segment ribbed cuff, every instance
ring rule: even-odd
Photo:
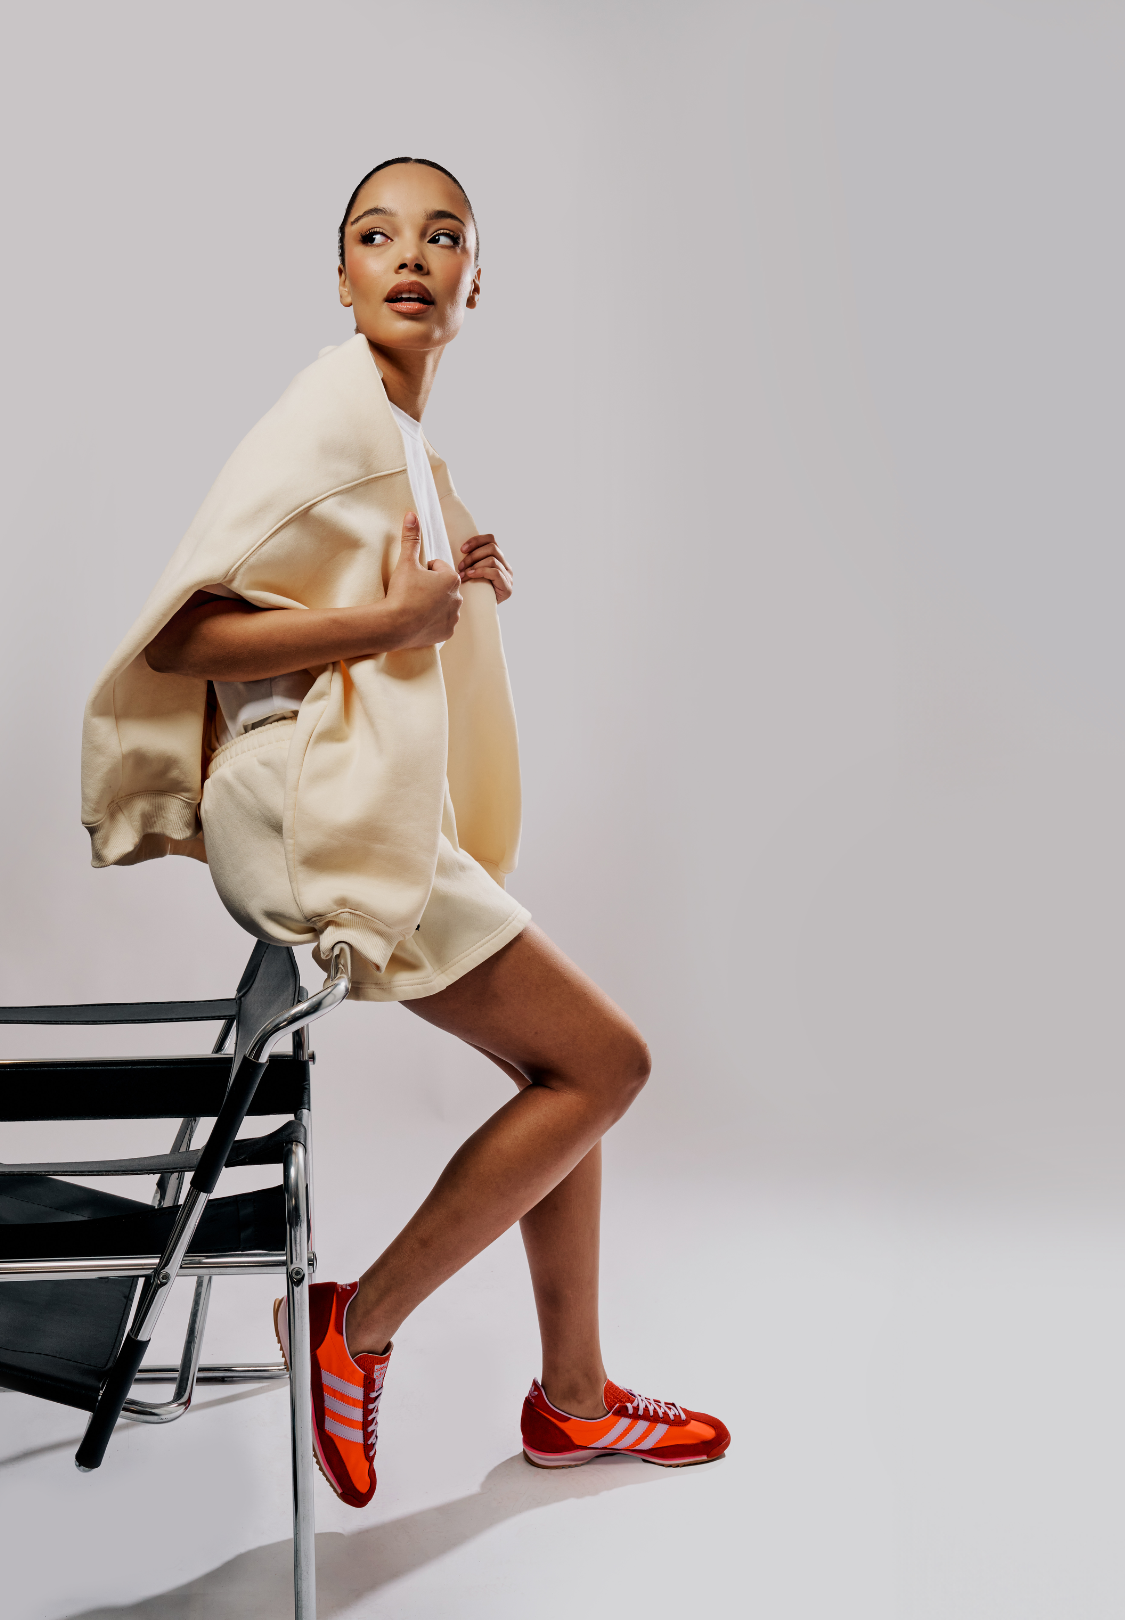
[[[192,843],[201,836],[197,804],[172,794],[156,792],[140,792],[112,802],[100,822],[87,828],[91,838],[93,867],[99,868],[128,862],[130,856],[142,860],[169,853],[160,843],[161,838],[180,843]],[[146,839],[152,848],[145,850]]]
[[[327,972],[336,942],[346,942],[380,972],[384,970],[401,935],[393,934],[375,919],[353,910],[342,910],[327,916],[312,919],[312,925],[318,930],[319,942],[313,951],[314,959]]]

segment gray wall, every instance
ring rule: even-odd
[[[1110,1190],[1121,1153],[1119,986],[1123,957],[1121,548],[1123,7],[1088,0],[534,5],[429,3],[423,7],[258,5],[24,7],[9,20],[5,105],[4,676],[3,1000],[223,993],[247,950],[197,864],[179,861],[93,873],[77,812],[81,704],[231,448],[319,348],[351,330],[334,297],[334,229],[350,188],[370,163],[403,150],[438,158],[465,180],[483,228],[484,299],[445,363],[426,425],[482,528],[494,528],[515,563],[518,595],[502,614],[521,724],[528,807],[523,861],[513,887],[551,934],[632,1012],[654,1045],[658,1072],[614,1150],[664,1176],[744,1170],[1066,1193]],[[393,1113],[476,1119],[503,1094],[475,1057],[446,1050],[397,1009],[364,1007],[325,1027],[323,1083],[381,1093]]]

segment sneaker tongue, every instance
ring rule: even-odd
[[[382,1353],[367,1352],[361,1352],[352,1357],[357,1366],[367,1369],[375,1369],[387,1366],[393,1349],[393,1340]]]
[[[604,1388],[603,1400],[608,1412],[618,1405],[628,1403],[631,1399],[630,1393],[607,1378]]]
[[[387,1367],[390,1357],[390,1350],[379,1355],[363,1351],[353,1358],[357,1366],[366,1371],[376,1372]]]

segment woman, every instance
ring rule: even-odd
[[[280,943],[311,943],[321,965],[345,948],[357,998],[397,1001],[491,1057],[518,1092],[459,1149],[418,1212],[356,1284],[316,1283],[310,1292],[316,1449],[325,1477],[344,1501],[362,1507],[374,1494],[377,1411],[394,1332],[423,1299],[518,1219],[531,1268],[544,1360],[522,1410],[524,1453],[539,1466],[571,1466],[620,1448],[665,1466],[707,1461],[724,1453],[730,1435],[717,1419],[642,1397],[607,1380],[599,1346],[597,1280],[602,1135],[626,1110],[648,1077],[649,1053],[633,1025],[536,927],[502,887],[518,848],[519,794],[514,719],[495,612],[512,591],[511,569],[492,535],[479,535],[419,427],[444,349],[480,298],[479,237],[468,197],[449,172],[426,160],[395,158],[371,171],[354,191],[339,231],[339,299],[355,314],[356,336],[305,371],[235,453],[88,706],[84,746],[85,817],[98,866],[185,852],[207,860],[224,904],[252,934]],[[274,1325],[287,1354],[287,1311],[278,1301]]]

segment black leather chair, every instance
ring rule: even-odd
[[[316,1260],[310,1246],[310,1061],[305,1028],[344,999],[350,989],[343,952],[336,957],[328,985],[307,999],[290,949],[258,943],[233,998],[215,1001],[0,1008],[0,1024],[101,1025],[222,1021],[222,1029],[210,1055],[0,1061],[0,1118],[5,1121],[162,1118],[181,1120],[169,1153],[153,1157],[0,1165],[0,1385],[92,1413],[75,1459],[80,1471],[99,1468],[118,1418],[164,1424],[187,1413],[195,1385],[289,1377],[292,1437],[295,1613],[298,1620],[314,1620],[316,1611],[308,1310],[308,1281]],[[213,1276],[285,1274],[293,1364],[201,1365],[201,1349]],[[196,1278],[191,1312],[179,1367],[142,1365],[156,1323],[178,1276]],[[280,1164],[282,1185],[226,1197],[212,1197],[222,1171],[231,1166]],[[157,1185],[150,1204],[75,1185],[68,1177],[154,1176]],[[238,1137],[247,1115],[289,1115],[284,1124],[263,1137]],[[137,1384],[175,1381],[170,1402],[143,1402],[132,1393]],[[201,1119],[215,1120],[203,1148],[191,1147]],[[275,1043],[292,1033],[292,1054],[270,1056]]]

